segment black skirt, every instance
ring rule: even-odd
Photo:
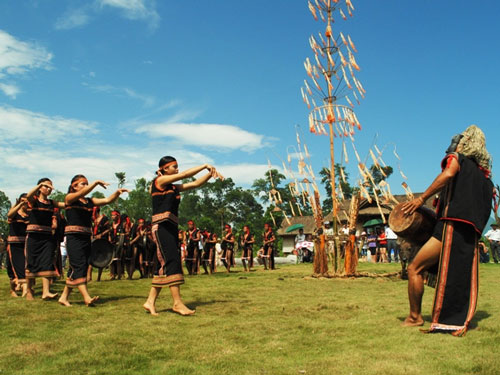
[[[89,265],[89,260],[91,252],[91,236],[87,234],[66,234],[67,248],[67,252],[69,263],[69,267],[67,275],[66,284],[69,287],[76,287],[87,283],[87,272]]]
[[[25,243],[9,243],[7,248],[8,256],[8,274],[10,279],[21,283],[26,281],[25,270],[26,265],[25,250]]]
[[[47,277],[57,277],[59,274],[55,266],[57,244],[54,236],[49,233],[29,233],[26,240],[26,278]]]
[[[157,246],[155,260],[155,270],[152,285],[156,287],[168,287],[183,284],[184,280],[182,268],[181,255],[178,246],[178,226],[175,224],[167,221],[156,224],[154,224],[152,228],[152,233]]]

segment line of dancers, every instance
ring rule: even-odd
[[[12,296],[17,297],[19,291],[28,301],[35,298],[34,286],[37,278],[42,280],[42,300],[57,299],[62,306],[71,306],[69,298],[74,288],[78,289],[86,305],[92,307],[100,297],[90,295],[86,284],[92,277],[92,268],[89,263],[92,250],[92,241],[103,240],[111,245],[113,256],[109,265],[110,279],[121,279],[126,271],[130,278],[137,268],[142,277],[152,277],[152,287],[143,309],[153,315],[157,315],[155,304],[162,288],[169,287],[173,301],[173,311],[182,315],[190,315],[195,312],[184,305],[180,296],[180,285],[184,283],[183,260],[190,275],[198,274],[201,266],[209,274],[216,272],[216,250],[218,246],[218,234],[198,230],[193,221],[188,221],[188,231],[178,231],[178,210],[181,192],[199,187],[212,178],[223,178],[212,165],[206,164],[180,172],[175,158],[168,156],[161,159],[150,189],[153,211],[151,222],[140,219],[135,223],[116,210],[112,211],[110,220],[100,212],[100,207],[113,203],[122,194],[129,191],[121,187],[106,198],[86,197],[97,187],[106,188],[109,184],[98,179],[91,184],[84,175],[78,174],[71,179],[64,201],[60,202],[49,198],[53,190],[52,180],[43,177],[28,193],[21,194],[12,208],[8,211],[9,235],[7,241],[8,261],[8,272]],[[230,224],[225,224],[220,244],[222,255],[221,260],[228,273],[235,264],[235,248],[238,244]],[[262,247],[257,253],[258,261],[267,269],[274,269],[274,243],[276,239],[270,224],[265,224]],[[238,241],[242,251],[241,259],[245,271],[250,271],[254,265],[253,247],[256,239],[246,224]],[[64,241],[69,262],[64,289],[60,296],[51,291],[52,282],[63,274],[60,246]],[[185,179],[196,175],[206,169],[206,175],[187,183],[181,183]],[[104,268],[98,268],[99,281]]]
[[[223,235],[219,241],[216,233],[206,230],[198,229],[193,220],[188,220],[188,227],[187,231],[179,230],[179,250],[184,261],[189,274],[194,275],[199,274],[202,267],[205,274],[211,274],[216,272],[218,260],[222,263],[228,274],[236,264],[235,258],[236,248],[238,244],[241,251],[241,261],[245,272],[249,272],[254,266],[254,253],[253,249],[255,242],[255,236],[252,234],[248,225],[244,225],[243,232],[239,237],[238,243],[233,232],[231,225],[225,223]],[[260,264],[264,265],[264,269],[275,269],[274,261],[275,249],[274,244],[276,239],[272,228],[269,224],[265,224],[265,229],[262,236],[263,240],[263,247],[257,251],[257,259]],[[218,244],[220,241],[220,248],[218,251]]]

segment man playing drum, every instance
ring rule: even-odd
[[[403,323],[404,326],[422,326],[424,322],[421,312],[421,306],[424,289],[424,272],[436,265],[439,266],[430,331],[447,331],[458,337],[465,334],[476,309],[478,285],[478,262],[477,243],[490,216],[493,193],[493,185],[490,179],[491,158],[486,149],[484,133],[477,126],[471,125],[461,134],[454,137],[445,157],[441,164],[443,170],[424,193],[419,197],[403,205],[403,211],[409,216],[430,197],[441,191],[437,211],[437,222],[432,236],[422,247],[408,268],[408,291],[410,307],[410,313]]]

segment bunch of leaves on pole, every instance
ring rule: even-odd
[[[345,4],[339,0],[315,0],[308,2],[309,9],[316,20],[321,19],[326,25],[324,33],[319,33],[318,37],[311,36],[309,40],[311,48],[315,54],[313,59],[307,58],[304,64],[308,77],[304,82],[304,86],[301,90],[303,99],[311,111],[309,115],[309,128],[312,133],[328,135],[330,140],[330,175],[332,210],[334,219],[334,231],[337,232],[337,210],[338,206],[335,173],[334,137],[352,137],[356,128],[360,130],[361,126],[352,108],[354,107],[353,100],[359,103],[359,99],[365,96],[365,90],[355,74],[360,68],[354,55],[357,51],[350,35],[345,36],[341,31],[335,36],[332,27],[336,16],[347,19],[346,13],[351,16],[354,8],[351,0],[345,0]],[[319,263],[315,268],[315,273],[325,273],[325,266]],[[335,265],[334,273],[338,275],[339,271]],[[339,257],[337,244],[335,257]],[[319,248],[318,253],[322,254],[323,250]],[[320,242],[324,244],[324,236]]]

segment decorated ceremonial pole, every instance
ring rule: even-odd
[[[311,111],[309,115],[309,128],[312,133],[318,134],[329,135],[330,145],[330,178],[332,190],[332,200],[333,226],[335,235],[337,236],[338,220],[338,204],[336,188],[335,173],[334,137],[352,137],[355,128],[361,129],[361,126],[353,110],[353,105],[350,94],[359,105],[359,97],[364,97],[365,90],[353,72],[360,70],[353,53],[357,51],[350,36],[345,37],[341,31],[337,37],[333,36],[332,25],[334,21],[334,14],[338,13],[345,21],[347,18],[343,9],[351,16],[354,8],[351,0],[346,0],[343,6],[339,0],[316,0],[307,2],[315,21],[318,17],[327,24],[324,34],[320,32],[318,41],[313,35],[309,38],[310,45],[314,53],[314,62],[307,58],[304,64],[309,80],[304,80],[304,86],[301,90],[303,99]],[[336,239],[335,249],[334,270],[335,275],[340,272],[338,259],[339,255],[338,243]],[[345,100],[348,106],[338,102]],[[322,76],[323,84],[318,82]],[[324,126],[328,124],[328,133]],[[318,104],[314,98],[320,99]]]

